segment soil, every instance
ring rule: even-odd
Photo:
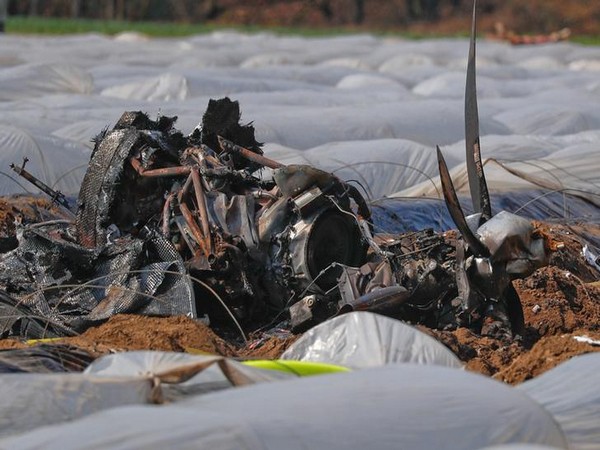
[[[280,357],[288,347],[298,339],[300,335],[285,334],[282,336],[270,336],[258,337],[250,341],[247,346],[243,347],[238,350],[238,356],[247,359],[276,359]]]
[[[17,247],[18,243],[16,236],[17,224],[40,223],[38,222],[67,218],[68,214],[50,201],[45,198],[18,195],[8,198],[4,198],[0,197],[0,253],[9,251]]]
[[[600,224],[542,224],[543,231],[559,244],[548,265],[525,279],[513,282],[522,302],[526,324],[524,336],[510,341],[480,336],[465,328],[449,331],[430,330],[424,327],[419,328],[434,336],[448,347],[466,364],[466,368],[512,384],[518,383],[539,375],[571,357],[584,353],[600,351],[600,346],[576,341],[575,336],[586,336],[594,340],[600,340],[600,273],[582,257],[583,237],[597,245],[600,238]],[[237,344],[233,340],[220,337],[202,322],[185,317],[171,317],[163,318],[129,315],[117,315],[98,327],[91,328],[79,336],[56,341],[73,345],[98,356],[111,352],[143,349],[182,352],[186,351],[203,352],[231,357],[272,359],[280,356],[298,337],[280,330],[267,334],[252,336],[246,346]],[[7,217],[15,207],[11,201],[0,199],[0,217]],[[26,345],[18,340],[0,340],[0,349],[18,348]]]
[[[26,196],[15,196],[11,197],[0,197],[0,238],[9,238],[14,236],[16,228],[15,221],[25,224],[67,218],[67,215],[61,209],[46,198]]]
[[[14,339],[1,339],[0,342],[0,350],[11,350],[15,349],[26,348],[27,344],[21,341]]]
[[[111,318],[105,323],[97,327],[92,327],[80,336],[66,338],[56,341],[81,348],[97,356],[108,353],[133,350],[148,350],[182,352],[199,352],[229,356],[237,356],[234,347],[216,335],[210,328],[199,321],[182,316],[164,318],[132,315],[118,315]]]
[[[264,336],[251,339],[248,344],[242,346],[231,343],[220,337],[208,326],[202,322],[185,316],[167,317],[153,317],[122,314],[114,316],[100,326],[91,328],[79,336],[65,338],[55,341],[83,349],[95,356],[122,351],[141,350],[148,350],[199,353],[216,354],[229,357],[241,357],[245,359],[274,359],[280,356],[288,346],[296,340],[298,336],[288,335],[283,337],[273,336]],[[0,340],[0,345],[5,341]]]

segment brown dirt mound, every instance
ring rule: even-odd
[[[600,340],[600,334],[593,334],[586,331],[578,333],[574,333],[557,336],[550,336],[542,338],[533,347],[530,351],[521,354],[508,366],[499,371],[494,377],[495,378],[511,384],[519,383],[539,375],[565,361],[575,356],[596,351],[600,351],[600,346],[593,346],[588,343],[578,342],[575,337],[584,335],[596,340]]]
[[[244,347],[239,350],[239,357],[246,359],[278,359],[286,349],[300,337],[299,335],[286,337],[280,337],[274,336],[265,338],[261,338],[251,341],[247,347]]]
[[[131,315],[116,315],[100,326],[91,328],[80,336],[65,338],[56,342],[63,342],[86,350],[96,356],[119,351],[144,350],[183,352],[187,351],[221,355],[231,357],[240,357],[246,359],[277,359],[299,336],[268,336],[252,339],[246,347],[238,348],[221,338],[206,325],[198,321],[183,316],[162,318]],[[5,340],[0,343],[7,341],[13,346],[23,345],[19,341]]]
[[[208,327],[202,323],[184,316],[162,318],[131,315],[116,315],[100,326],[91,328],[79,336],[62,339],[60,342],[67,343],[86,350],[97,356],[115,351],[138,350],[150,350],[182,352],[192,349],[198,351],[226,356],[236,356],[236,351],[232,346],[219,337]]]
[[[27,344],[21,341],[13,339],[1,339],[0,342],[0,350],[11,350],[23,348],[27,347]]]
[[[15,220],[18,216],[22,218],[23,223],[37,223],[42,221],[66,218],[66,215],[59,208],[46,198],[29,196],[14,196],[10,197],[0,197],[0,237],[14,236],[15,230]]]

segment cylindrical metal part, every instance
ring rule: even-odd
[[[205,242],[207,246],[209,253],[213,252],[212,238],[210,230],[208,215],[205,196],[199,172],[197,167],[194,167],[191,172],[191,175],[195,193],[196,200],[198,205],[198,212],[200,219]]]
[[[192,213],[185,203],[179,203],[180,210],[196,241],[200,247],[202,251],[206,256],[210,254],[207,248],[200,229],[197,224]]]
[[[167,197],[163,208],[162,221],[163,221],[162,226],[162,232],[165,237],[170,238],[170,218],[171,206],[173,201],[175,197],[175,193],[170,193]]]
[[[178,194],[177,199],[178,197],[178,202],[181,203],[183,198],[189,191],[191,187],[193,182],[191,174],[190,174],[186,180],[186,181]]]
[[[352,311],[365,311],[378,312],[383,314],[392,313],[409,299],[411,295],[407,289],[401,286],[392,286],[375,290],[363,295],[356,299],[341,306],[339,313],[344,313]]]
[[[148,170],[144,168],[138,159],[134,157],[130,157],[130,162],[132,166],[140,176],[149,177],[165,177],[174,176],[187,175],[191,172],[191,168],[187,166],[168,167],[166,168],[152,169]]]
[[[218,136],[218,140],[221,147],[224,151],[231,152],[239,154],[248,160],[269,168],[274,169],[281,168],[285,166],[278,162],[258,154],[250,150],[240,146],[220,136]]]

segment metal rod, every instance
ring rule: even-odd
[[[167,197],[163,208],[163,212],[162,221],[163,219],[162,228],[162,232],[165,237],[168,238],[170,237],[170,213],[172,203],[175,197],[175,193],[170,193]]]
[[[387,313],[389,314],[394,312],[411,297],[411,293],[405,288],[401,286],[390,286],[372,291],[343,305],[340,309],[339,314],[341,314],[352,311],[365,311],[378,312],[383,314]]]
[[[9,167],[19,175],[37,187],[43,192],[50,196],[53,202],[55,202],[59,204],[68,210],[72,215],[74,211],[71,211],[70,206],[65,196],[60,191],[52,189],[52,188],[44,183],[36,177],[24,169],[25,165],[29,160],[26,156],[23,160],[23,163],[21,167],[16,166],[13,162]]]
[[[205,256],[207,256],[211,253],[209,253],[203,238],[202,233],[196,222],[192,213],[185,203],[180,203],[179,206],[184,219],[189,227],[192,234],[194,238],[200,247]]]
[[[207,246],[209,253],[213,252],[212,238],[209,223],[205,196],[199,172],[197,167],[194,167],[191,172],[191,176],[194,188],[196,200],[198,205],[198,215],[199,215],[206,246]]]
[[[178,198],[178,202],[181,203],[184,196],[189,192],[192,185],[193,180],[191,174],[190,174],[187,179],[179,193],[177,197]]]
[[[145,169],[137,158],[131,156],[130,161],[132,166],[140,176],[149,177],[167,177],[174,176],[187,175],[191,172],[191,168],[187,166],[181,166],[164,168],[154,169],[149,170]]]
[[[261,155],[254,152],[250,150],[240,146],[218,135],[218,141],[223,151],[229,152],[236,153],[240,155],[246,159],[250,161],[272,169],[276,169],[285,167],[285,165]]]

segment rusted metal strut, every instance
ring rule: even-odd
[[[57,203],[64,207],[72,214],[71,208],[65,196],[60,191],[52,189],[52,188],[44,183],[29,172],[25,170],[25,166],[29,160],[27,157],[25,157],[21,166],[19,167],[13,163],[9,167],[19,175],[24,178],[43,192],[50,196],[52,201]]]
[[[149,177],[164,177],[177,176],[188,175],[191,171],[191,167],[185,166],[179,166],[163,168],[155,169],[145,169],[137,158],[134,156],[129,159],[132,166],[140,176]]]
[[[207,255],[214,253],[212,238],[210,228],[205,196],[203,187],[198,168],[194,167],[191,172],[191,176],[198,208],[197,210],[202,228],[202,233],[204,237],[204,244],[208,251]]]
[[[196,166],[179,166],[155,169],[148,169],[144,168],[139,160],[134,156],[129,159],[130,163],[139,175],[145,177],[166,177],[188,175],[186,181],[177,194],[173,193],[169,194],[165,202],[163,209],[163,233],[166,237],[170,234],[169,229],[169,216],[172,203],[176,195],[181,213],[201,251],[208,258],[214,254],[214,246],[212,240],[204,190],[201,178],[200,169]],[[193,185],[194,190],[194,194],[197,205],[197,215],[200,220],[201,227],[199,227],[195,216],[190,208],[185,201],[186,196],[190,191]]]
[[[218,141],[223,151],[231,153],[236,153],[242,156],[246,159],[250,161],[272,169],[276,169],[285,167],[284,165],[278,162],[261,155],[250,150],[240,146],[226,139],[221,136],[218,136]]]

